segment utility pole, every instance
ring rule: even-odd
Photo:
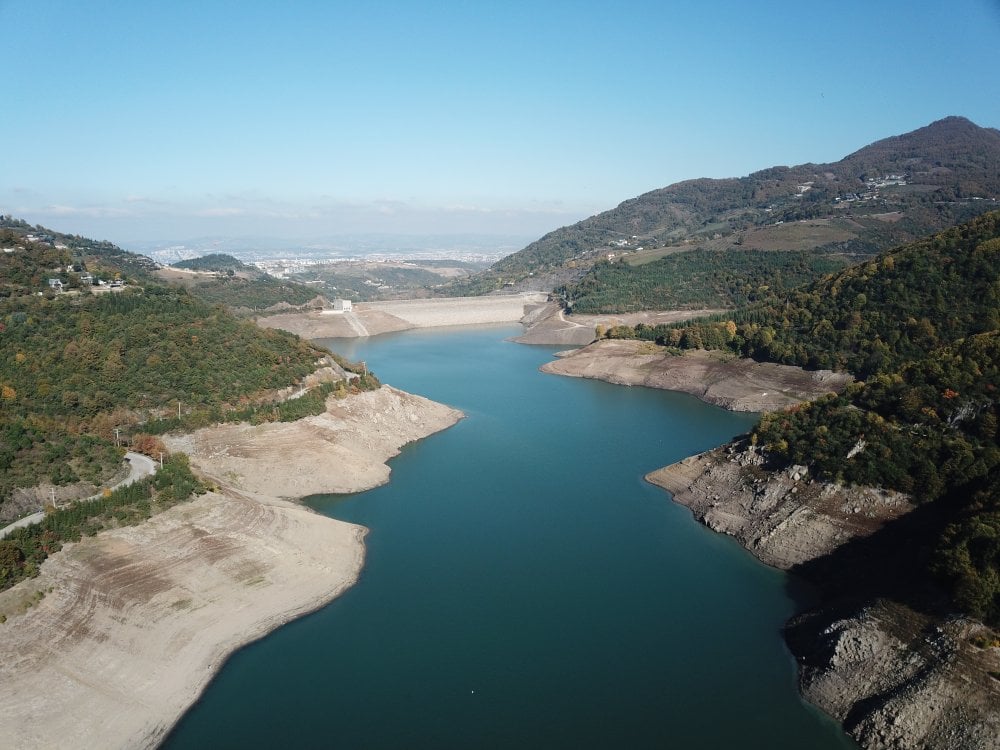
[[[163,457],[162,459],[163,454],[162,451],[159,451],[159,468],[162,469],[163,467]]]
[[[178,408],[177,417],[179,421],[181,418],[181,402],[182,401],[178,400]]]
[[[115,437],[115,443],[116,447],[120,447],[120,438],[119,440],[120,432],[120,428],[116,427],[115,429],[114,427]]]

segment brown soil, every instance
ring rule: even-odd
[[[397,454],[400,447],[452,425],[462,417],[461,411],[383,385],[379,390],[339,399],[331,396],[324,414],[288,423],[272,423],[260,425],[226,424],[205,428],[184,436],[166,436],[165,442],[170,450],[188,453],[193,468],[218,482],[244,491],[273,497],[298,498],[312,494],[356,492],[386,483],[390,472],[386,461]]]

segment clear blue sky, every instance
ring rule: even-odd
[[[0,211],[59,229],[118,241],[183,238],[208,234],[313,237],[355,232],[418,233],[473,232],[536,236],[658,187],[693,177],[739,176],[776,164],[834,161],[875,140],[915,129],[947,115],[964,115],[981,126],[1000,127],[1000,0],[836,2],[581,1],[345,2],[0,0],[4,113],[0,120]]]

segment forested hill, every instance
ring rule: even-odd
[[[263,274],[252,266],[248,266],[238,259],[231,255],[219,253],[214,253],[196,258],[175,262],[172,267],[201,271],[207,271],[224,272],[228,271],[253,272],[257,275]]]
[[[845,368],[863,380],[843,392],[786,412],[765,415],[750,438],[764,448],[772,466],[806,464],[817,477],[901,490],[934,505],[898,554],[912,561],[912,581],[932,570],[961,608],[1000,626],[1000,330],[1000,212],[991,212],[963,225],[897,249],[793,293],[778,295],[719,319],[678,325],[613,329],[611,335],[654,339],[667,346],[725,349],[761,360],[820,367]]]
[[[127,251],[107,241],[98,241],[77,235],[71,235],[0,214],[0,297],[41,292],[50,294],[49,279],[57,280],[67,289],[77,290],[99,282],[119,281],[133,285],[164,283],[185,286],[192,295],[211,304],[223,304],[233,310],[263,309],[278,304],[303,305],[316,296],[316,289],[293,281],[277,279],[228,255],[214,254],[176,264],[180,269],[216,272],[216,276],[171,274],[150,258]]]
[[[743,309],[732,317],[737,323],[737,339],[732,342],[743,354],[765,360],[823,368],[846,369],[861,377],[896,370],[906,363],[925,358],[938,349],[974,335],[1000,330],[1000,212],[993,211],[968,223],[886,253],[807,287]]]
[[[152,430],[167,416],[189,428],[229,418],[280,419],[306,408],[322,408],[323,399],[296,398],[293,411],[271,404],[274,392],[296,384],[332,354],[284,332],[261,329],[195,297],[184,290],[129,277],[129,283],[100,286],[82,282],[77,271],[66,272],[67,264],[84,260],[74,249],[101,245],[78,237],[72,248],[60,238],[9,219],[0,236],[11,243],[0,255],[0,277],[5,281],[0,296],[0,520],[13,515],[7,506],[15,487],[33,487],[45,482],[59,486],[77,482],[98,483],[119,468],[120,456],[115,446],[116,431],[123,441]],[[87,251],[85,275],[110,259]],[[141,267],[144,263],[122,250],[122,262],[114,268]],[[59,289],[49,285],[48,280],[68,276],[75,280]],[[351,382],[365,387],[378,381],[362,378]]]
[[[531,273],[558,273],[570,267],[585,268],[608,253],[678,251],[703,246],[710,249],[815,250],[870,255],[961,222],[992,208],[1000,194],[1000,130],[980,127],[962,117],[950,117],[906,134],[880,140],[834,163],[769,168],[741,178],[688,180],[627,200],[615,208],[546,235],[524,249],[495,263],[488,275],[493,285],[515,282]],[[816,223],[807,233],[792,223],[804,220]]]
[[[193,295],[211,304],[221,304],[239,314],[248,315],[255,311],[268,309],[273,306],[304,305],[316,297],[316,288],[291,280],[275,278],[254,266],[246,264],[231,255],[215,253],[173,264],[170,268],[159,272],[157,276],[171,283],[183,285]],[[187,277],[179,276],[170,270],[179,269],[208,273],[191,274]]]

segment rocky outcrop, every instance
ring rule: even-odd
[[[919,613],[904,605],[880,599],[866,601],[864,597],[828,604],[793,619],[785,633],[800,666],[800,687],[804,697],[838,720],[861,745],[872,750],[914,748],[967,748],[981,750],[1000,746],[1000,639],[980,623],[965,619],[942,619]],[[707,452],[651,473],[646,479],[672,493],[675,500],[691,509],[697,519],[716,531],[732,535],[765,564],[803,572],[809,562],[828,557],[851,542],[868,538],[914,509],[907,496],[874,488],[856,488],[815,481],[804,467],[794,466],[778,472],[766,470],[761,452],[743,442]],[[836,567],[827,566],[824,572],[836,574]]]
[[[887,521],[900,516],[913,507],[906,495],[872,488],[852,488],[812,480],[805,467],[795,466],[778,473],[764,470],[762,454],[754,448],[739,449],[729,446],[694,456],[649,474],[647,480],[669,491],[677,502],[690,508],[698,520],[714,530],[733,536],[765,564],[784,569],[829,553],[847,540],[872,533]]]
[[[941,622],[921,616],[901,605],[879,601],[848,617],[832,619],[823,611],[800,617],[789,626],[788,639],[800,662],[800,687],[805,698],[836,718],[862,746],[873,750],[912,748],[961,748],[969,750],[990,750],[1000,746],[1000,682],[989,673],[1000,673],[1000,650],[992,633],[980,623],[959,617]]]
[[[60,504],[93,495],[99,491],[100,486],[85,481],[64,485],[54,485],[50,483],[43,483],[33,487],[25,488],[15,488],[8,499],[0,505],[0,527],[6,522],[15,520],[23,515],[40,511],[50,504]],[[124,476],[125,472],[120,469],[115,476]],[[115,481],[113,476],[110,481]]]

